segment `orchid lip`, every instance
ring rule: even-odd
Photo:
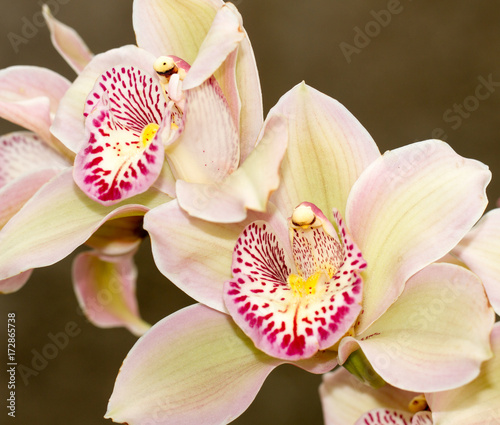
[[[351,238],[338,211],[334,210],[334,215],[339,231],[339,235],[320,209],[313,204],[305,202],[297,207],[288,222],[292,259],[272,229],[264,221],[254,222],[247,226],[238,239],[233,254],[233,279],[225,283],[224,298],[228,311],[239,326],[253,341],[257,347],[271,356],[288,360],[309,359],[319,351],[329,349],[353,326],[361,310],[362,292],[362,281],[359,271],[367,267],[361,253]]]
[[[145,191],[155,182],[163,166],[165,153],[162,139],[156,136],[161,126],[167,125],[175,130],[183,119],[182,106],[185,102],[182,93],[182,83],[179,79],[179,74],[185,73],[186,62],[166,56],[164,68],[173,64],[167,83],[163,84],[161,80],[166,78],[132,66],[113,67],[104,72],[97,80],[86,100],[84,113],[87,141],[76,156],[74,177],[76,182],[87,195],[104,205],[111,205]],[[157,59],[153,67],[167,73],[167,69],[161,69]],[[164,122],[167,106],[171,112],[167,117],[169,122]],[[174,132],[173,138],[179,134]]]

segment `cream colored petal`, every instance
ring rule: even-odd
[[[477,377],[482,362],[491,357],[489,335],[494,322],[494,313],[487,300],[481,283],[477,276],[465,268],[450,264],[441,263],[430,265],[412,277],[407,283],[404,291],[395,303],[363,333],[343,339],[339,347],[339,363],[343,363],[352,350],[360,347],[375,371],[389,384],[410,391],[427,392],[448,390],[465,384]]]
[[[0,232],[0,279],[4,279],[33,268],[50,265],[62,259],[83,243],[104,223],[109,219],[130,216],[143,215],[148,210],[171,200],[167,195],[152,189],[131,199],[129,203],[124,203],[113,206],[105,207],[93,201],[80,191],[74,182],[72,176],[72,168],[68,168],[43,186],[3,228]]]
[[[211,26],[217,11],[224,3],[220,0],[135,0],[133,6],[133,24],[137,39],[138,46],[152,53],[156,56],[172,55],[177,56],[191,64],[195,61],[199,49]]]
[[[491,334],[491,340],[494,357],[482,365],[480,375],[473,381],[459,389],[426,395],[433,414],[434,425],[492,425],[500,423],[500,323],[496,323]]]
[[[333,372],[323,375],[323,381],[319,389],[325,423],[325,425],[353,425],[364,413],[374,409],[382,408],[394,410],[407,411],[409,402],[418,394],[397,389],[389,385],[376,389],[362,383],[342,367]]]
[[[151,423],[159,425],[224,425],[235,419],[250,405],[269,373],[283,361],[269,357],[255,348],[249,339],[242,334],[230,317],[202,305],[197,304],[183,309],[160,321],[136,343],[126,358],[118,375],[105,417],[132,425]]]
[[[46,3],[43,7],[43,14],[50,32],[52,42],[55,48],[66,61],[75,71],[76,73],[80,73],[87,64],[92,59],[93,55],[85,43],[74,29],[62,23],[53,17],[49,7]]]
[[[497,208],[485,214],[477,224],[452,251],[462,262],[482,279],[484,285],[490,301],[497,314],[500,314],[500,209]]]
[[[477,161],[461,157],[446,143],[435,140],[427,140],[387,152],[370,166],[355,183],[348,200],[346,222],[368,265],[363,275],[365,284],[363,305],[364,309],[357,332],[362,332],[388,308],[399,296],[408,278],[432,262],[436,261],[452,249],[465,235],[482,214],[487,203],[485,189],[491,177],[488,167]]]
[[[302,202],[310,202],[316,205],[332,220],[331,210],[336,207],[344,218],[347,198],[352,186],[364,169],[374,160],[379,157],[379,151],[370,135],[347,109],[335,100],[308,86],[303,82],[284,95],[270,113],[283,114],[289,121],[289,139],[287,151],[281,167],[281,185],[271,199],[284,215],[290,215],[293,208]]]
[[[177,181],[176,191],[179,205],[192,216],[215,222],[225,222],[229,223],[242,221],[247,217],[247,210],[265,212],[270,195],[279,185],[279,169],[287,144],[287,123],[283,116],[271,115],[266,122],[260,137],[259,143],[240,167],[222,181],[209,184],[203,184],[189,183],[181,180]]]

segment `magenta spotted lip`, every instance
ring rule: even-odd
[[[76,156],[74,174],[76,183],[92,198],[105,205],[111,205],[131,196],[141,193],[149,188],[159,175],[164,161],[164,153],[161,141],[156,136],[156,132],[162,123],[165,110],[167,106],[161,85],[145,72],[135,67],[113,67],[101,75],[87,99],[84,112],[86,132],[86,143]]]
[[[226,306],[234,320],[261,350],[274,357],[290,360],[309,359],[318,351],[332,347],[353,325],[361,310],[362,292],[362,280],[358,272],[367,266],[361,253],[350,236],[338,211],[334,210],[334,216],[341,236],[339,240],[332,225],[317,207],[309,203],[303,203],[295,209],[309,208],[313,218],[310,223],[298,225],[289,219],[292,261],[288,251],[267,222],[259,221],[249,224],[240,235],[233,252],[232,279],[226,282],[224,288],[224,298]]]

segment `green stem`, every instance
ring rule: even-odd
[[[375,371],[371,365],[362,351],[359,349],[351,353],[351,354],[342,366],[362,382],[376,389],[377,389],[385,385],[386,383]]]

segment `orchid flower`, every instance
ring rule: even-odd
[[[284,115],[288,122],[288,148],[280,170],[281,181],[266,214],[250,214],[244,222],[222,225],[189,217],[176,200],[146,213],[144,226],[150,233],[155,261],[162,273],[200,303],[159,321],[130,351],[118,375],[105,417],[135,425],[150,420],[160,424],[185,424],[192,423],[221,424],[230,422],[249,406],[269,372],[281,363],[308,364],[308,370],[319,374],[338,362],[345,363],[362,378],[378,378],[414,391],[444,390],[464,384],[478,376],[480,364],[490,356],[489,335],[494,319],[479,279],[464,268],[449,264],[427,266],[454,247],[478,219],[486,205],[485,187],[491,176],[484,164],[458,156],[446,143],[433,140],[417,143],[380,155],[375,143],[358,121],[338,102],[301,83],[284,96],[270,112],[266,121]],[[367,372],[367,364],[375,370],[371,377]],[[371,365],[363,360],[359,346]]]
[[[50,134],[49,127],[60,99],[70,85],[69,81],[55,72],[35,66],[14,66],[0,71],[0,116],[31,131],[17,131],[0,137],[0,198],[2,205],[0,212],[0,230],[40,188],[63,169],[69,167],[72,161],[71,155],[64,146]],[[13,292],[24,286],[32,271],[27,270],[23,273],[0,280],[0,292],[5,293]]]
[[[278,169],[286,142],[283,120],[277,118],[262,130],[262,107],[259,83],[252,50],[241,24],[241,17],[234,7],[213,1],[192,2],[136,0],[134,4],[134,26],[140,47],[127,46],[94,56],[90,54],[75,32],[52,18],[45,8],[45,13],[55,46],[79,75],[60,100],[50,131],[75,160],[75,165],[62,171],[34,195],[0,232],[0,250],[7,253],[0,263],[0,279],[17,279],[19,273],[59,261],[84,242],[95,251],[76,257],[74,269],[75,290],[83,308],[92,321],[101,326],[123,323],[131,329],[144,329],[143,323],[129,321],[135,314],[132,278],[135,274],[129,255],[144,236],[142,217],[147,211],[178,196],[188,207],[191,202],[204,211],[212,209],[205,204],[215,194],[231,206],[222,220],[232,220],[248,208],[264,209],[270,191],[278,185]],[[99,173],[108,174],[99,155],[109,143],[113,143],[105,153],[107,163],[116,165],[111,182],[120,181],[119,199],[102,200],[92,190],[107,184],[93,178]],[[110,291],[117,296],[102,310],[94,307],[100,294],[109,293],[109,275],[122,283],[123,291]],[[191,68],[175,55],[157,60],[153,52],[176,54],[193,62]],[[185,189],[176,189],[173,171],[190,174],[185,181],[177,180]],[[256,173],[250,164],[262,161],[268,173]],[[192,167],[195,158],[208,163],[206,167]],[[112,198],[117,188],[112,183],[105,196]],[[163,161],[166,144],[172,169]],[[125,180],[134,176],[145,177],[130,185]],[[193,174],[206,176],[207,180],[193,182]],[[122,78],[119,87],[108,75]],[[149,173],[144,164],[151,164],[156,171]],[[123,227],[128,229],[127,238],[122,237]],[[131,148],[140,152],[138,156],[131,155]],[[184,14],[200,18],[186,20]],[[73,177],[88,195],[75,185]],[[256,142],[260,141],[258,149],[253,149]]]
[[[77,184],[90,198],[104,205],[113,205],[154,187],[177,199],[182,207],[192,215],[216,222],[237,222],[245,218],[247,209],[264,211],[271,191],[278,187],[278,168],[284,153],[286,138],[282,119],[272,120],[262,132],[262,105],[257,73],[251,49],[242,26],[241,16],[233,5],[211,1],[193,2],[135,0],[134,5],[134,21],[139,47],[125,46],[96,56],[82,72],[63,99],[51,131],[76,153],[74,177]],[[212,16],[211,27],[201,31],[195,23],[188,27],[182,14]],[[273,144],[269,144],[263,149],[253,149],[267,132],[283,134],[282,138],[272,137]],[[163,38],[164,26],[171,28],[168,37]],[[251,164],[261,162],[261,168],[257,173]]]
[[[421,394],[408,392],[388,385],[377,390],[362,384],[343,369],[324,375],[320,389],[325,425],[425,425],[492,425],[500,421],[500,408],[498,402],[500,395],[500,323],[496,323],[491,334],[491,341],[494,357],[483,364],[479,376],[470,383],[460,388],[441,392]]]

